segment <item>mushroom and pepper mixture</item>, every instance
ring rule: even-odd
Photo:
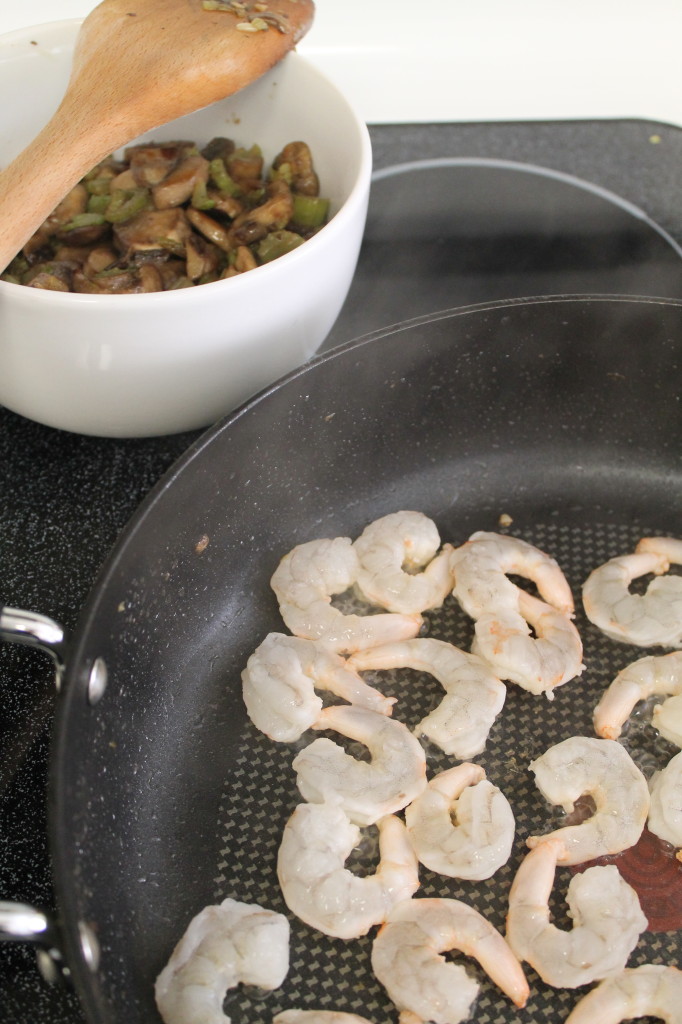
[[[3,280],[38,288],[83,293],[137,293],[189,287],[241,274],[287,253],[317,232],[328,219],[329,201],[319,196],[319,183],[308,145],[302,142],[287,143],[266,174],[260,147],[238,148],[232,140],[217,137],[201,150],[191,141],[140,144],[126,149],[123,159],[107,158],[80,181],[45,221],[2,275]]]

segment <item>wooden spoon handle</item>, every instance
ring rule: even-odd
[[[51,212],[77,182],[94,166],[111,152],[111,137],[110,126],[92,126],[84,135],[82,127],[69,111],[71,104],[66,101],[31,143],[0,175],[0,268],[4,269]]]

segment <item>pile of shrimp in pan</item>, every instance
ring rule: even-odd
[[[420,512],[402,511],[377,519],[357,538],[318,539],[297,546],[282,559],[271,580],[288,633],[271,632],[250,657],[242,675],[244,701],[253,724],[276,743],[298,743],[308,730],[337,733],[368,748],[370,760],[359,760],[324,735],[301,748],[291,763],[302,800],[284,826],[277,864],[279,887],[292,915],[326,935],[349,940],[373,933],[370,967],[399,1013],[400,1024],[455,1024],[471,1016],[480,985],[462,966],[441,956],[451,950],[475,958],[494,984],[521,1010],[531,992],[522,965],[526,962],[548,986],[567,989],[593,986],[575,1005],[565,1024],[609,1024],[645,1014],[682,1022],[682,971],[665,964],[626,965],[648,923],[635,892],[612,863],[590,866],[573,875],[566,896],[573,929],[561,929],[551,922],[550,902],[558,866],[583,864],[634,847],[646,826],[663,841],[682,849],[682,751],[649,783],[618,737],[635,706],[653,695],[666,699],[655,708],[655,725],[668,740],[682,747],[682,651],[640,658],[624,668],[607,688],[594,711],[595,735],[573,735],[553,745],[529,765],[541,795],[568,813],[587,794],[595,805],[591,817],[526,839],[527,852],[510,887],[504,936],[476,909],[460,899],[418,897],[420,865],[449,878],[485,881],[509,860],[517,826],[508,799],[472,759],[482,751],[511,684],[546,699],[585,670],[570,588],[557,561],[527,542],[508,535],[477,531],[461,546],[442,544],[436,525]],[[289,923],[284,914],[228,899],[195,917],[156,982],[157,1005],[166,1024],[221,1024],[225,990],[241,983],[271,990],[282,985],[289,967]],[[682,576],[669,574],[670,564],[682,564],[682,540],[653,537],[595,570],[584,583],[583,602],[587,617],[609,637],[634,646],[682,648]],[[411,730],[401,722],[397,702],[363,680],[362,672],[400,667],[430,673],[444,690],[440,703]],[[475,623],[471,651],[422,635],[424,615],[452,595]],[[358,876],[344,867],[364,828],[379,830],[379,860],[374,875]],[[341,1011],[289,1009],[273,1018],[274,1024],[362,1024],[363,1017]],[[452,759],[452,766],[429,777],[423,739]],[[366,614],[346,613],[332,599],[353,589],[365,603]],[[646,593],[631,593],[633,579],[654,573]],[[509,577],[531,580],[536,597]]]

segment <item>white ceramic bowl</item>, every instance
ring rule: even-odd
[[[50,426],[86,434],[126,437],[173,433],[206,426],[315,354],[340,312],[355,268],[365,222],[371,172],[371,151],[367,129],[337,89],[311,64],[294,52],[263,78],[232,97],[146,134],[146,139],[188,139],[203,144],[215,136],[226,135],[245,146],[260,144],[267,163],[289,141],[300,139],[310,144],[323,193],[331,199],[332,218],[317,235],[289,254],[238,277],[177,291],[128,295],[61,294],[0,281],[0,405]],[[0,36],[0,165],[9,162],[50,118],[66,86],[79,20],[69,20]]]

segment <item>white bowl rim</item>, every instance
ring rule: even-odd
[[[13,29],[6,32],[0,33],[0,47],[19,41],[23,41],[27,38],[31,38],[34,34],[48,32],[53,32],[59,29],[65,29],[71,26],[80,26],[85,19],[82,17],[73,17],[69,18],[55,19],[48,22],[44,22],[37,24]]]

